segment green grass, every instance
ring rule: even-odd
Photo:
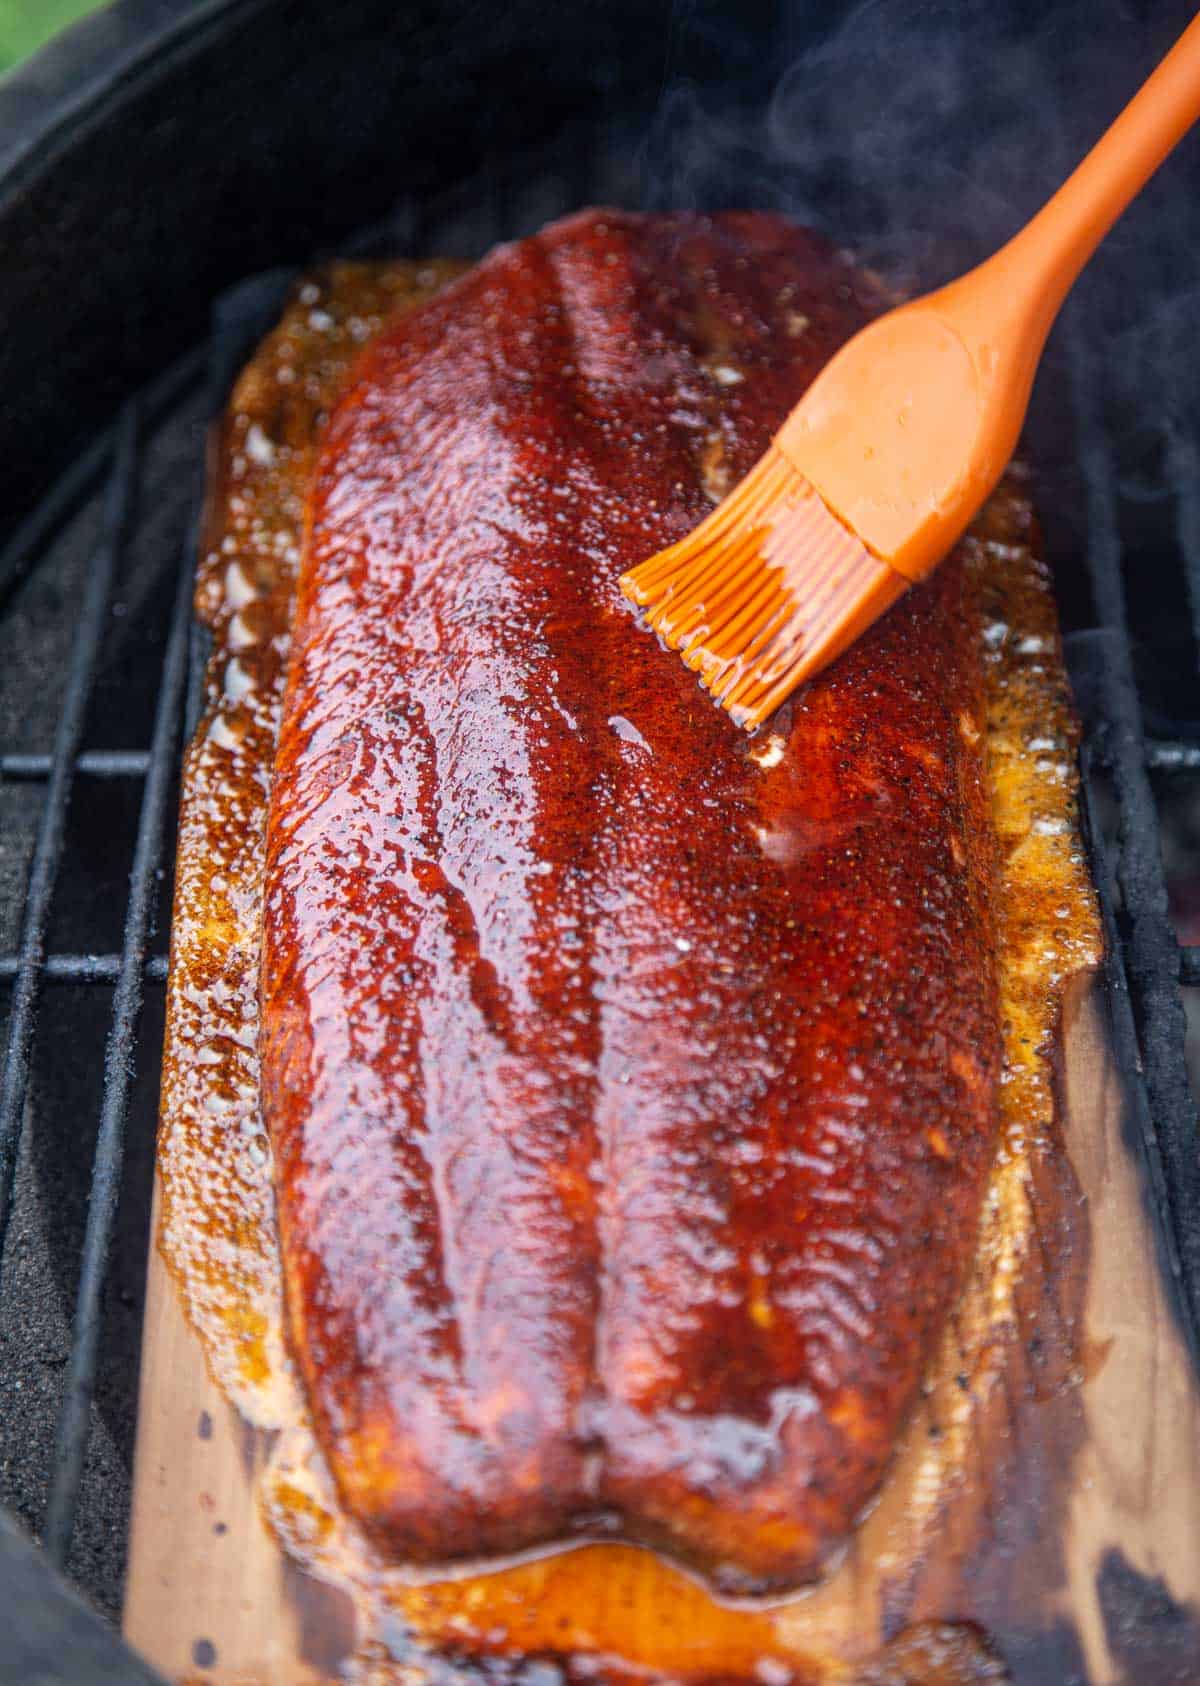
[[[100,0],[0,0],[0,73],[13,67],[52,36],[79,17],[98,8]]]

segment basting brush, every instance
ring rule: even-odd
[[[846,344],[818,376],[754,469],[690,535],[621,576],[621,588],[739,725],[753,730],[800,684],[828,664],[948,553],[997,483],[1017,441],[1044,341],[1063,299],[1100,240],[1200,113],[1200,22],[1197,17],[1102,139],[1039,214],[992,258],[952,284],[878,318]]]

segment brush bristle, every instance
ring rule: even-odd
[[[623,575],[619,583],[624,594],[645,612],[645,622],[699,674],[702,683],[739,726],[751,731],[770,715],[798,685],[824,667],[899,597],[908,582],[879,559],[832,513],[809,483],[773,445],[752,472],[689,536]]]

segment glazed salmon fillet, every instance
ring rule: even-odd
[[[735,729],[681,664],[641,630],[616,586],[622,571],[685,534],[755,460],[827,357],[888,301],[821,238],[765,213],[643,216],[584,213],[495,253],[367,348],[328,426],[312,486],[268,832],[261,988],[262,1102],[273,1145],[291,1341],[342,1500],[375,1540],[402,1561],[436,1565],[599,1536],[641,1541],[692,1565],[728,1593],[777,1590],[820,1574],[876,1491],[968,1262],[997,1129],[1001,1045],[992,903],[996,848],[984,786],[982,626],[966,570],[953,558],[753,738]]]

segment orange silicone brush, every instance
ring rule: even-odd
[[[885,315],[854,337],[822,371],[751,473],[688,537],[622,576],[621,587],[739,724],[752,730],[799,684],[826,665],[947,554],[995,486],[1017,441],[1043,344],[1063,298],[1107,230],[1200,113],[1200,21],[1198,17],[1094,149],[1038,215],[992,258],[956,282]]]

